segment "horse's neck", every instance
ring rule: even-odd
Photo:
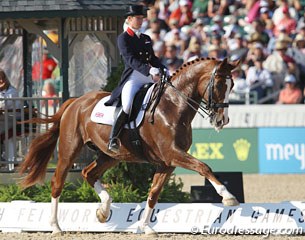
[[[195,73],[190,71],[186,71],[182,73],[181,73],[172,83],[175,88],[181,93],[189,97],[195,97],[195,96],[197,93],[197,89],[198,79],[199,77],[194,74]]]
[[[177,107],[174,109],[172,109],[172,113],[176,113],[177,121],[179,121],[179,118],[183,118],[187,122],[191,123],[196,113],[196,112],[193,108],[198,109],[199,104],[200,100],[200,97],[197,90],[199,78],[198,74],[196,74],[196,71],[185,71],[180,74],[173,79],[172,83],[173,87],[168,87],[165,93],[167,95],[166,99],[168,99]],[[198,105],[191,103],[190,99],[197,101]],[[190,105],[190,104],[194,107],[192,108]]]
[[[198,88],[199,80],[202,74],[202,72],[201,74],[202,64],[193,64],[188,67],[185,68],[183,72],[182,72],[174,79],[172,83],[177,90],[178,91],[185,96],[194,100],[199,103],[201,99],[198,92]]]

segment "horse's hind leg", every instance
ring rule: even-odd
[[[94,161],[85,168],[83,169],[82,174],[82,175],[87,181],[94,189],[100,198],[101,202],[101,203],[100,207],[96,210],[96,215],[99,221],[102,223],[106,222],[107,219],[110,213],[110,207],[112,200],[110,196],[106,190],[101,183],[99,179],[104,173],[106,170],[118,164],[119,160],[114,159],[107,155],[101,152],[100,151],[98,159]]]
[[[171,160],[171,165],[176,167],[180,167],[198,172],[201,175],[207,178],[211,183],[219,195],[223,197],[222,203],[226,206],[234,206],[239,204],[239,203],[235,197],[235,196],[231,194],[223,184],[217,179],[212,171],[209,166],[188,154],[184,152],[178,152],[175,154],[171,154],[170,156]]]
[[[72,165],[77,155],[80,151],[82,146],[81,139],[74,137],[72,142],[67,139],[62,139],[66,136],[62,136],[64,137],[60,137],[59,142],[58,161],[56,169],[51,181],[51,186],[52,190],[51,195],[52,195],[51,206],[51,215],[50,222],[52,229],[53,234],[62,232],[62,231],[58,223],[58,219],[57,217],[59,198],[61,194],[68,172]]]
[[[152,212],[156,204],[162,189],[164,185],[171,175],[175,168],[173,167],[169,167],[165,165],[163,165],[158,167],[155,173],[153,178],[153,182],[148,196],[146,205],[145,210],[140,222],[139,227],[139,232],[145,232],[145,234],[150,235],[157,235],[155,231],[149,226],[149,222],[151,217]]]

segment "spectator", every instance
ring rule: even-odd
[[[290,49],[289,49],[287,54],[292,57],[295,61],[299,70],[300,70],[299,82],[299,86],[301,89],[302,90],[304,89],[305,81],[305,36],[301,35],[303,34],[297,34],[293,42],[293,47]]]
[[[305,11],[302,16],[297,22],[297,32],[298,30],[300,34],[302,30],[304,32],[305,32]],[[305,35],[305,34],[302,34],[304,35]]]
[[[223,59],[227,56],[227,52],[222,46],[222,39],[220,34],[214,33],[213,33],[210,40],[211,44],[211,46],[217,46],[217,58],[219,59]],[[209,46],[208,49],[209,53],[211,50],[211,49]]]
[[[159,29],[155,29],[157,30],[153,30],[150,34],[146,34],[150,36],[153,42],[153,44],[157,43],[158,42],[163,42],[163,39],[160,34],[160,30]]]
[[[261,34],[262,33],[255,32],[251,34],[250,33],[250,38],[248,38],[248,47],[251,48],[251,44],[252,45],[258,42],[262,44],[264,43],[263,38]]]
[[[268,46],[267,45],[269,41],[269,36],[267,32],[266,31],[265,27],[264,22],[260,21],[262,20],[256,19],[258,20],[254,20],[251,25],[252,25],[253,30],[254,32],[259,34],[260,38],[260,40],[264,46]]]
[[[164,57],[165,49],[165,45],[163,41],[156,41],[158,42],[154,42],[153,45],[153,49],[155,53],[155,54],[159,59],[163,59]]]
[[[198,58],[202,57],[201,48],[201,46],[199,40],[195,37],[193,36],[190,40],[188,47],[184,52],[183,57],[184,62],[190,61],[195,59]]]
[[[37,82],[41,80],[44,80],[49,79],[52,77],[52,73],[55,68],[57,65],[56,61],[50,56],[48,51],[47,49],[43,49],[43,52],[42,63],[39,61],[35,62],[32,68],[32,79]],[[42,68],[42,73],[41,71]]]
[[[192,34],[198,38],[200,42],[200,44],[203,44],[205,39],[207,38],[207,34],[204,30],[204,20],[203,20],[199,18],[199,19],[196,20],[192,27]]]
[[[270,11],[268,7],[261,7],[260,10],[260,17],[259,19],[263,22],[266,27],[267,23],[268,22],[271,20],[272,21],[270,17]]]
[[[250,88],[251,93],[252,92],[256,92],[258,100],[266,96],[267,90],[272,88],[273,84],[271,73],[267,70],[263,68],[263,64],[264,58],[263,56],[259,56],[254,59],[254,66],[250,67],[248,70],[246,80],[247,84]]]
[[[297,23],[295,19],[290,16],[289,11],[287,6],[286,6],[282,8],[283,14],[283,16],[278,22],[275,26],[274,31],[274,35],[277,37],[281,31],[283,31],[287,34],[290,35],[295,33]]]
[[[227,0],[209,0],[208,5],[208,15],[211,19],[212,18],[217,15],[221,15],[221,16],[230,14],[228,6],[229,6],[229,1]]]
[[[240,67],[237,67],[231,71],[232,75],[232,80],[233,78],[234,85],[231,92],[229,96],[230,103],[241,104],[245,102],[244,96],[249,92],[249,87],[245,79],[244,73]]]
[[[3,69],[0,69],[0,98],[13,98],[18,97],[18,92],[15,87],[12,86],[8,79],[6,74]],[[14,108],[14,104],[16,104],[14,109],[20,109],[21,105],[19,101],[13,102],[15,101],[9,100],[1,100],[0,104],[0,108],[1,110],[5,110],[6,109],[11,110]],[[4,125],[4,114],[1,114],[0,122],[1,124],[0,128],[1,134],[3,134],[5,130]],[[8,123],[8,127],[9,129],[13,127],[13,121],[9,119]]]
[[[211,31],[215,33],[223,35],[225,32],[223,28],[223,17],[220,15],[216,15],[212,18],[213,24],[211,27]]]
[[[45,83],[43,87],[42,97],[49,98],[51,98],[58,97],[56,93],[56,91],[54,85],[50,82],[45,82]],[[58,100],[55,100],[51,99],[49,100],[48,101],[48,106],[51,107],[59,103]],[[45,104],[45,103],[43,100],[42,103],[43,107]]]
[[[188,0],[179,0],[179,8],[172,12],[169,18],[169,20],[170,20],[174,19],[178,21],[178,26],[181,27],[191,24],[193,20],[192,13],[191,9],[190,9]]]
[[[285,86],[280,92],[279,98],[277,103],[280,104],[298,104],[302,102],[303,97],[301,89],[298,88],[296,84],[296,79],[294,75],[290,74],[287,74],[285,78]]]
[[[168,45],[170,46],[166,46],[165,57],[163,63],[169,69],[170,73],[171,74],[183,64],[183,59],[177,57],[177,47],[174,45]]]
[[[209,0],[194,0],[192,7],[193,17],[199,19],[197,18],[208,19],[207,8],[208,10],[208,4]]]
[[[151,25],[151,22],[157,21],[158,26],[159,25],[161,32],[164,32],[162,31],[163,29],[166,33],[169,29],[169,28],[167,24],[164,19],[160,19],[158,13],[158,9],[155,7],[150,7],[149,11],[147,13],[147,19]]]
[[[208,47],[208,56],[209,58],[222,59],[221,54],[220,56],[220,52],[221,48],[220,50],[219,46],[212,44]]]
[[[288,71],[288,66],[285,61],[284,59],[287,57],[286,53],[288,46],[284,43],[280,41],[277,41],[275,47],[275,51],[270,55],[267,58],[264,62],[263,67],[269,71],[272,75],[274,85],[273,90],[276,91],[280,90],[283,84],[285,76]]]
[[[155,18],[156,19],[152,19],[149,21],[149,25],[148,27],[144,33],[150,36],[154,42],[154,38],[153,34],[155,33],[158,33],[158,38],[160,39],[164,39],[164,37],[167,32],[168,31],[162,28],[161,27],[161,21],[159,19]]]
[[[5,115],[3,110],[7,109],[9,111],[14,109],[21,109],[21,102],[19,101],[7,100],[1,100],[0,103],[0,110],[2,110],[0,113],[0,125],[1,141],[3,141],[5,146],[8,146],[8,154],[7,152],[8,161],[14,161],[15,159],[14,154],[15,152],[13,140],[10,135],[9,138],[6,142],[5,137],[5,133],[6,129],[11,130],[13,127],[13,121],[14,123],[13,115],[12,113],[8,114],[8,116]],[[15,87],[12,86],[8,79],[6,74],[3,69],[0,69],[0,98],[13,98],[18,97],[18,92]],[[14,164],[9,164],[8,166],[9,170],[13,170],[14,166]],[[19,116],[16,112],[16,114],[17,121],[20,117],[20,113]]]
[[[177,54],[178,56],[182,56],[184,51],[185,51],[186,47],[186,43],[184,39],[184,35],[177,29],[172,29],[171,31],[167,33],[164,40],[166,43],[166,45],[175,45],[177,50]]]
[[[296,10],[292,7],[289,7],[288,0],[278,0],[277,2],[276,0],[277,7],[274,11],[272,18],[273,22],[274,22],[275,26],[278,25],[280,21],[281,21],[284,16],[284,11],[288,10],[289,11],[289,15],[293,18],[296,18],[297,16]]]
[[[251,49],[250,47],[248,53],[246,60],[248,66],[250,67],[254,66],[254,60],[260,58],[265,59],[265,55],[264,51],[265,51],[264,47],[260,42],[256,42],[256,43],[251,45]]]
[[[249,9],[247,13],[246,20],[249,23],[251,23],[259,17],[260,11],[259,13],[260,9],[260,1],[256,1],[250,0],[252,1],[248,1],[252,3],[249,5]]]
[[[247,55],[249,50],[248,48],[244,46],[244,40],[241,34],[239,33],[235,33],[234,38],[229,41],[227,41],[227,44],[230,44],[230,41],[234,41],[232,45],[233,45],[236,47],[232,49],[232,46],[231,48],[228,54],[229,54],[230,57],[235,56],[237,56],[237,58],[242,60],[243,61],[244,61]]]
[[[163,1],[159,1],[158,8],[158,18],[163,21],[164,21],[168,28],[168,20],[171,12],[169,8],[170,1],[168,0],[161,0]]]
[[[265,31],[268,35],[269,39],[270,42],[270,39],[274,37],[273,31],[274,27],[274,24],[272,20],[271,19],[267,19],[264,21],[265,27]],[[269,45],[269,42],[268,43]]]

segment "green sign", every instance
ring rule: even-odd
[[[193,143],[189,151],[190,154],[199,160],[205,163],[212,168],[212,170],[216,172],[223,171],[240,171],[244,173],[258,173],[258,153],[257,140],[258,138],[257,129],[241,128],[236,129],[230,128],[228,129],[224,129],[217,133],[214,129],[193,129]],[[175,174],[195,174],[196,172],[180,168],[175,169]]]

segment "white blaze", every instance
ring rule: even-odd
[[[230,77],[227,77],[226,80],[226,85],[227,87],[225,95],[224,103],[229,103],[229,95],[231,87],[231,84],[232,82]],[[228,115],[228,108],[224,108],[224,122],[225,124],[228,123],[229,120]]]

